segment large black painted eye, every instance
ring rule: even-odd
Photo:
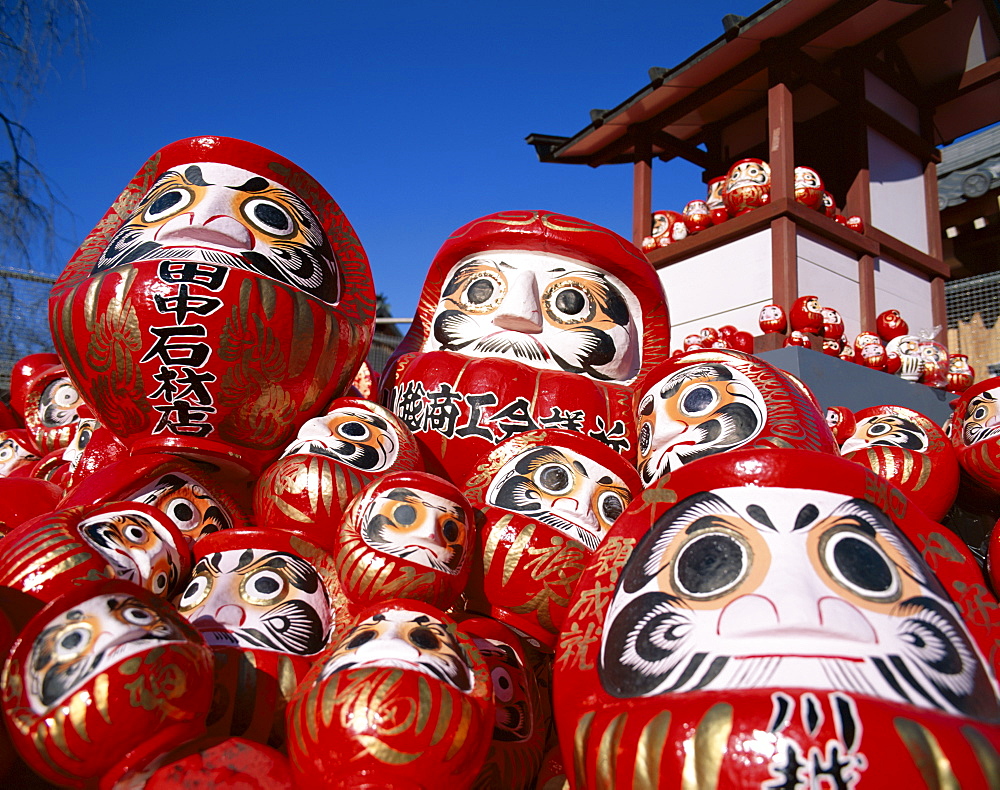
[[[348,649],[354,650],[373,640],[377,637],[377,631],[370,629],[365,629],[352,636],[345,646]]]
[[[155,613],[141,606],[126,606],[121,610],[123,619],[130,624],[141,626],[148,626],[154,623],[158,619]]]
[[[417,512],[413,505],[407,504],[401,504],[394,509],[393,514],[393,518],[396,523],[402,526],[410,526],[414,524],[417,518]]]
[[[749,570],[750,562],[747,547],[734,536],[724,532],[708,532],[696,536],[682,547],[674,561],[674,583],[681,592],[693,598],[709,598],[725,593],[743,580]]]
[[[256,228],[270,235],[282,237],[291,235],[296,229],[295,222],[285,208],[276,202],[267,198],[255,197],[245,202],[241,208],[243,216]]]
[[[445,520],[441,527],[441,533],[446,542],[453,543],[458,540],[461,533],[460,525],[454,520],[449,518],[450,519]]]
[[[441,643],[438,637],[432,630],[425,627],[418,627],[411,630],[408,636],[410,642],[418,648],[422,650],[435,650],[439,648]]]
[[[142,217],[144,222],[155,222],[176,214],[188,207],[193,202],[194,196],[190,190],[180,187],[174,187],[159,195],[149,204]]]
[[[367,439],[371,436],[371,432],[366,424],[358,420],[351,421],[342,423],[337,426],[336,431],[343,437],[352,441],[362,441]]]
[[[463,307],[474,313],[483,313],[492,311],[498,307],[506,294],[506,286],[500,275],[492,271],[482,271],[475,274],[462,293],[459,300]]]
[[[207,598],[212,586],[212,578],[206,575],[196,575],[191,580],[182,594],[177,604],[179,611],[184,612],[188,611],[201,604]]]
[[[618,492],[612,491],[606,491],[599,496],[598,501],[598,510],[605,521],[612,524],[620,517],[625,507],[625,503],[622,497]]]
[[[70,660],[78,656],[89,646],[92,636],[91,628],[85,624],[77,624],[62,632],[57,639],[55,649],[56,658],[61,661]]]
[[[201,514],[190,500],[180,497],[175,497],[167,503],[165,510],[166,515],[172,520],[181,531],[188,532],[196,528],[200,522],[201,518]]]
[[[558,322],[575,324],[591,320],[597,312],[589,293],[578,285],[570,283],[554,284],[546,289],[543,299],[549,316]]]
[[[571,490],[574,477],[571,470],[566,465],[557,463],[548,463],[537,470],[534,475],[534,482],[546,493],[552,495],[559,495],[564,494]]]
[[[681,412],[689,416],[703,416],[711,412],[719,401],[719,395],[715,388],[702,384],[687,388],[681,396],[680,407]]]
[[[128,523],[122,531],[123,536],[134,544],[141,545],[149,541],[149,531],[140,524],[134,523]]]
[[[642,423],[640,428],[638,440],[640,457],[645,458],[651,449],[652,424],[647,421]]]
[[[822,543],[820,548],[822,562],[835,581],[847,590],[866,599],[876,601],[889,601],[898,596],[900,591],[900,581],[896,567],[875,540],[867,535],[851,530],[840,530],[829,535]]]
[[[975,409],[970,416],[970,419],[977,421],[982,421],[988,416],[989,410],[985,404],[980,404]]]
[[[248,602],[255,605],[265,605],[273,603],[284,593],[287,587],[285,579],[279,574],[273,570],[264,568],[251,574],[241,583],[241,597]]]

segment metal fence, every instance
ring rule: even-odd
[[[975,371],[977,381],[1000,374],[1000,328],[997,323],[1000,312],[1000,272],[994,272],[945,283],[945,292],[948,323],[948,347],[950,352],[966,354]]]
[[[55,281],[54,277],[30,271],[5,268],[0,270],[0,397],[5,396],[9,388],[10,374],[14,364],[28,354],[54,351],[47,316],[47,305],[50,289]]]

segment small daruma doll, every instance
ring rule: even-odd
[[[634,457],[635,439],[630,417],[631,384],[646,370],[669,356],[669,323],[665,298],[655,270],[639,249],[613,232],[576,218],[540,211],[507,211],[477,219],[456,231],[443,245],[431,265],[411,329],[387,364],[382,379],[381,400],[413,430],[424,450],[427,470],[459,482],[480,456],[514,434],[542,428],[574,430],[604,442],[628,458]]]
[[[65,447],[70,443],[79,418],[78,411],[84,402],[77,387],[70,379],[64,366],[59,364],[44,367],[26,382],[26,392],[24,402],[24,419],[27,430],[37,452],[43,455]]]
[[[324,546],[333,547],[346,506],[367,485],[391,472],[422,469],[419,447],[411,431],[398,417],[383,407],[363,399],[346,397],[334,399],[325,415],[306,421],[301,427],[295,440],[285,448],[281,458],[264,471],[254,488],[254,514],[258,523],[299,533]]]
[[[787,329],[788,325],[787,316],[784,310],[781,306],[774,304],[764,305],[760,312],[758,321],[761,329],[765,334],[772,333],[784,333]]]
[[[494,719],[493,689],[488,668],[469,637],[443,612],[420,602],[396,599],[361,611],[298,686],[287,712],[289,738],[288,751],[298,786],[345,789],[372,787],[395,790],[444,787],[469,787],[481,768],[491,741]]]
[[[770,166],[761,159],[750,158],[737,161],[729,170],[722,193],[722,199],[730,215],[734,217],[738,216],[770,202]]]
[[[1000,377],[993,377],[973,385],[955,400],[952,414],[945,427],[952,444],[956,450],[962,471],[981,489],[988,499],[995,501],[1000,498]]]
[[[883,405],[860,410],[854,414],[855,424],[852,434],[840,443],[843,456],[870,469],[896,485],[933,520],[938,521],[944,517],[955,500],[959,485],[959,467],[955,451],[943,430],[927,417],[912,409],[894,405]]]
[[[796,201],[810,208],[816,209],[820,208],[823,199],[824,183],[817,171],[812,168],[804,166],[796,166],[794,170],[794,197]]]
[[[472,565],[471,552],[475,544],[473,509],[459,490],[447,480],[422,472],[393,472],[375,481],[362,490],[346,509],[343,521],[336,534],[334,566],[349,609],[354,613],[374,603],[400,597],[423,601],[442,609],[450,609],[464,590]]]
[[[469,500],[480,512],[480,546],[483,580],[470,582],[472,606],[551,647],[565,615],[565,608],[583,566],[641,487],[633,466],[598,441],[567,431],[536,431],[513,437],[482,458],[464,485]]]
[[[62,787],[95,787],[102,776],[110,787],[119,774],[202,734],[212,695],[212,655],[196,631],[164,600],[129,582],[114,580],[72,588],[56,598],[29,621],[15,643],[3,671],[3,708],[8,731],[21,757],[42,779]]]
[[[836,453],[836,444],[822,414],[806,392],[785,374],[759,358],[733,350],[702,350],[678,355],[654,369],[637,389],[635,401],[639,435],[639,472],[644,486],[649,487],[654,481],[679,467],[709,456],[744,447],[797,447]]]
[[[1000,713],[994,663],[1000,622],[984,613],[996,605],[970,552],[911,504],[900,491],[868,470],[834,455],[786,449],[769,451],[739,450],[700,461],[671,474],[622,516],[582,578],[561,635],[555,661],[554,706],[564,761],[573,787],[689,787],[742,787],[994,787],[1000,743]],[[611,589],[597,604],[584,593]]]
[[[374,326],[374,294],[367,258],[350,224],[324,189],[299,167],[274,153],[244,141],[208,136],[185,139],[164,147],[150,158],[80,247],[53,288],[49,303],[53,340],[73,382],[99,418],[133,453],[168,451],[224,460],[253,474],[277,455],[304,419],[318,414],[331,398],[346,391],[366,354]]]
[[[948,383],[946,388],[949,392],[958,394],[964,392],[973,384],[975,377],[974,369],[969,364],[967,355],[961,354],[950,354],[948,358]]]
[[[789,313],[789,317],[791,328],[803,333],[816,334],[822,334],[824,325],[824,318],[818,298],[814,294],[797,297]]]

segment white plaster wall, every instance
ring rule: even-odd
[[[770,229],[766,229],[666,267],[658,271],[670,308],[673,346],[679,348],[684,336],[704,328],[731,324],[754,334],[759,334],[757,319],[761,307],[772,300],[771,253]]]
[[[917,158],[909,154],[875,131],[869,128],[868,136],[872,225],[923,252],[928,252],[928,237],[923,176],[923,167]]]
[[[884,258],[877,258],[875,263],[876,315],[888,309],[897,309],[908,325],[912,334],[919,334],[921,329],[932,330],[931,286],[928,280]]]
[[[919,133],[919,112],[916,106],[869,71],[865,71],[864,78],[865,96],[873,104],[882,109],[913,131]]]
[[[823,306],[836,309],[844,320],[846,337],[852,341],[860,331],[860,316],[858,266],[856,258],[814,235],[800,230],[796,242],[798,257],[797,265],[798,291],[800,295],[815,295]]]

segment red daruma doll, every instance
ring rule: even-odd
[[[638,248],[613,232],[576,218],[540,211],[506,211],[477,219],[456,231],[443,245],[431,265],[411,329],[385,367],[380,399],[412,429],[428,458],[427,470],[459,482],[482,455],[510,436],[539,428],[573,430],[604,442],[628,459],[635,455],[635,437],[630,414],[631,384],[646,370],[669,356],[669,323],[665,299],[656,271]]]
[[[537,431],[513,437],[482,458],[464,485],[471,504],[480,510],[481,580],[470,582],[471,609],[488,612],[495,618],[531,636],[551,649],[566,611],[566,607],[582,568],[641,486],[634,467],[596,440],[567,431]]]
[[[178,141],[161,149],[146,162],[73,257],[52,290],[49,304],[53,341],[73,382],[100,421],[134,453],[166,451],[227,461],[254,474],[276,457],[304,420],[319,413],[332,397],[345,393],[366,354],[374,326],[374,295],[368,260],[351,226],[327,192],[297,165],[267,150],[241,140],[205,136]]]
[[[414,601],[397,599],[365,609],[318,660],[296,690],[288,709],[289,753],[297,786],[325,788],[383,788],[409,790],[469,786],[482,767],[490,743],[494,720],[493,690],[488,667],[470,640],[449,617],[433,607]]]
[[[572,787],[869,788],[943,786],[984,789],[995,787],[1000,714],[994,666],[999,623],[990,613],[996,604],[970,551],[909,503],[900,491],[870,471],[832,454],[785,450],[741,450],[700,460],[663,479],[620,518],[582,577],[562,631],[555,661],[554,706],[564,762]]]

